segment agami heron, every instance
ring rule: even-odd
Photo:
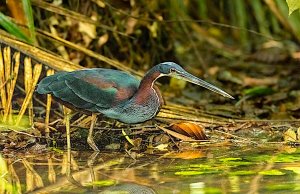
[[[153,83],[160,77],[165,76],[169,76],[184,80],[206,88],[223,96],[234,99],[232,96],[220,89],[198,78],[187,72],[180,66],[173,62],[163,62],[151,68],[145,75],[141,81],[133,76],[125,72],[117,70],[98,68],[87,69],[70,72],[60,72],[42,79],[38,85],[37,92],[41,94],[51,94],[69,107],[73,107],[84,112],[95,114],[100,113],[106,116],[128,124],[140,123],[153,118],[159,111],[163,103],[163,99],[159,90]],[[96,121],[92,121],[88,137],[88,143],[94,151],[99,151],[92,137],[93,131],[93,123]]]

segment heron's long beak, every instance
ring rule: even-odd
[[[181,79],[195,84],[203,87],[221,95],[229,98],[234,99],[234,97],[233,97],[224,91],[209,83],[200,79],[185,71],[183,72],[177,72],[175,77],[179,79]]]

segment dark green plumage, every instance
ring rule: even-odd
[[[97,68],[99,69],[92,69],[82,70],[71,72],[60,72],[54,75],[46,77],[39,83],[37,88],[37,92],[41,94],[47,94],[51,93],[57,98],[69,104],[72,104],[75,108],[79,109],[83,109],[90,112],[98,112],[99,109],[107,109],[116,103],[116,99],[117,95],[119,98],[117,102],[119,103],[131,97],[135,93],[138,88],[140,81],[132,76],[123,72],[115,70]],[[118,96],[119,90],[124,91],[126,89],[126,95]]]

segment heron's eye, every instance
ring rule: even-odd
[[[170,73],[175,73],[177,71],[173,68],[170,68]]]

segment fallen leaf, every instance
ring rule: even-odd
[[[159,128],[170,135],[177,138],[182,140],[183,141],[191,141],[195,140],[187,136],[176,132],[163,127],[158,126],[158,128]]]
[[[179,133],[193,138],[197,140],[206,140],[208,139],[206,135],[205,136],[205,131],[203,126],[198,125],[194,123],[186,122],[181,122],[183,123],[172,124],[170,128]]]

